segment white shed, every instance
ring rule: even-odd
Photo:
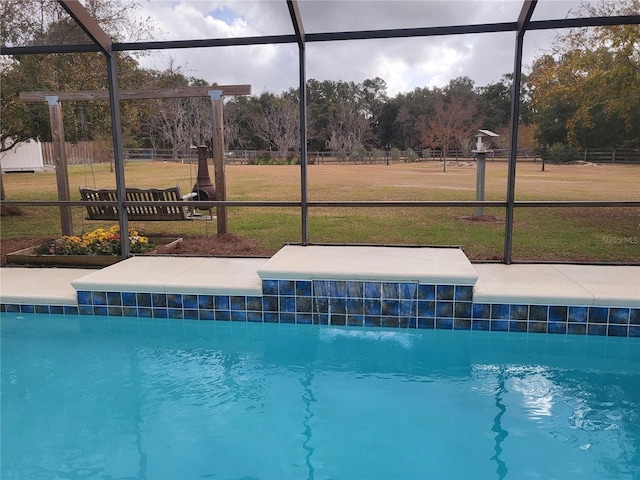
[[[0,153],[0,164],[2,172],[43,172],[43,156],[40,142],[35,140],[28,142],[19,144],[10,150]]]

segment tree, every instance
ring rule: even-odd
[[[263,94],[262,97],[273,97],[269,103],[265,106],[261,115],[255,115],[253,119],[253,128],[256,135],[262,139],[271,147],[282,154],[287,155],[291,151],[297,151],[300,143],[299,126],[299,112],[297,104],[289,100],[282,98],[276,98],[269,94]]]
[[[594,147],[640,146],[640,30],[637,25],[621,25],[574,29],[557,40],[550,55],[543,56],[535,62],[530,77],[533,104],[538,137],[548,143],[567,141],[575,146]],[[585,16],[637,15],[640,8],[640,0],[604,0],[596,5],[584,4],[579,12]]]

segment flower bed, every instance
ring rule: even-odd
[[[111,265],[121,260],[121,238],[118,225],[107,229],[97,229],[80,236],[66,236],[56,239],[50,239],[37,246],[24,249],[7,255],[7,264],[28,265],[68,266],[80,266],[99,267]],[[130,228],[129,237],[130,253],[135,255],[151,253],[159,246],[181,241],[181,239],[171,238],[149,238]]]

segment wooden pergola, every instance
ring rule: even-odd
[[[194,97],[207,97],[211,98],[212,116],[212,146],[215,182],[217,201],[226,201],[226,182],[225,178],[223,105],[222,96],[237,95],[251,95],[251,85],[206,86],[153,89],[123,90],[118,93],[121,100],[160,99]],[[70,201],[70,193],[67,164],[64,146],[64,134],[61,101],[108,101],[111,97],[110,91],[97,91],[47,92],[20,92],[20,99],[24,102],[40,102],[45,101],[49,104],[50,121],[59,201]],[[71,208],[68,204],[59,206],[62,235],[73,235]],[[226,206],[217,205],[217,235],[227,234],[227,223]],[[123,225],[127,223],[126,210],[123,197],[118,194],[118,207],[121,232],[125,231]],[[124,184],[124,170],[119,174]]]

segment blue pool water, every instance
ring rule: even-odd
[[[640,479],[640,339],[476,332],[398,330],[73,316],[1,314],[1,439],[2,479],[11,479],[512,479]]]

